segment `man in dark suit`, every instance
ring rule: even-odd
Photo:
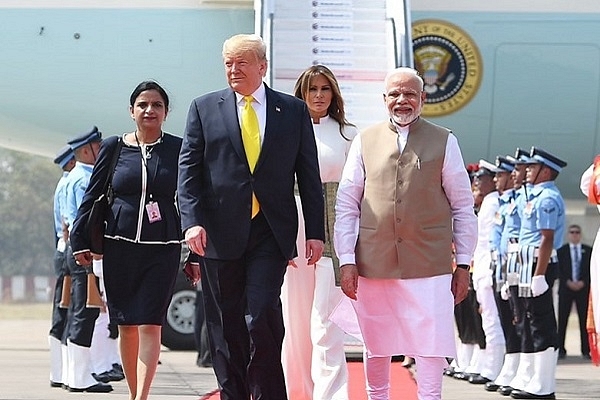
[[[202,265],[202,284],[213,366],[221,391],[222,400],[266,399],[282,400],[287,398],[280,358],[284,329],[279,296],[288,260],[294,258],[298,224],[294,193],[295,181],[302,201],[306,231],[308,265],[318,262],[323,250],[324,226],[322,189],[313,130],[305,103],[291,96],[271,90],[262,81],[267,69],[266,45],[257,35],[236,35],[225,41],[223,48],[223,59],[229,88],[199,97],[190,106],[180,158],[179,185],[179,201],[186,242],[191,250],[205,259]]]
[[[568,227],[568,242],[557,250],[560,273],[559,274],[559,304],[558,317],[559,351],[559,358],[563,358],[567,355],[564,345],[568,320],[574,301],[576,306],[579,322],[581,346],[581,353],[584,358],[590,358],[590,351],[586,327],[586,322],[590,284],[590,271],[591,247],[581,243],[581,229],[579,225],[574,224]]]

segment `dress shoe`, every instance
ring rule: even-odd
[[[111,381],[120,381],[125,378],[122,369],[114,366],[119,364],[113,364],[113,369],[103,372],[99,374],[92,373],[92,375],[97,382],[107,383]]]
[[[71,392],[79,392],[100,393],[107,393],[112,391],[113,387],[110,385],[102,383],[97,383],[97,384],[90,386],[86,388],[74,388],[70,387],[69,390]]]
[[[120,381],[124,379],[125,377],[123,371],[119,371],[119,370],[114,369],[106,372],[109,381]]]
[[[511,392],[511,398],[518,399],[555,399],[555,394],[553,393],[543,395],[539,395],[533,394],[522,390],[518,390],[516,389]]]
[[[470,377],[477,374],[468,373],[464,372],[458,372],[453,375],[454,378],[460,380],[464,380],[468,381]]]
[[[454,368],[450,367],[445,369],[444,370],[444,375],[447,376],[452,377],[455,373]]]
[[[106,372],[100,373],[101,374],[92,373],[92,376],[96,381],[104,383],[108,383],[109,381],[109,379],[106,374],[107,374],[107,370]]]
[[[500,386],[495,383],[492,381],[485,383],[485,387],[484,387],[486,391],[494,392],[498,390]]]
[[[508,396],[511,394],[514,389],[512,387],[508,386],[500,386],[497,390],[500,394],[504,396]]]
[[[55,388],[62,388],[62,386],[63,384],[59,382],[50,381],[50,387]]]
[[[107,383],[111,381],[119,381],[124,379],[124,374],[116,371],[110,370],[112,371],[106,371],[100,374],[98,374],[92,373],[92,375],[96,381],[104,383]]]
[[[469,383],[474,384],[479,384],[477,385],[483,384],[487,384],[485,383],[491,382],[491,380],[478,374],[472,376],[468,379]]]

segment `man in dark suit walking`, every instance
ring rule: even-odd
[[[280,358],[284,329],[279,296],[287,261],[294,258],[298,225],[294,188],[296,182],[303,206],[307,242],[305,255],[309,265],[316,263],[322,255],[324,235],[323,198],[314,135],[306,104],[299,99],[270,89],[262,81],[267,69],[266,45],[257,35],[237,35],[226,40],[223,46],[223,59],[229,88],[199,97],[190,106],[180,158],[179,185],[179,202],[186,241],[192,251],[206,259],[202,266],[202,285],[213,367],[221,390],[221,400],[265,399],[282,400],[287,398]]]
[[[557,250],[560,273],[559,274],[559,305],[558,310],[559,358],[563,358],[567,355],[564,345],[567,325],[573,302],[575,303],[579,321],[582,357],[590,359],[590,351],[586,326],[586,322],[590,284],[590,263],[592,248],[585,244],[581,243],[581,229],[579,225],[573,224],[568,227],[568,242]]]

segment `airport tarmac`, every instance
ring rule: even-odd
[[[0,323],[0,400],[52,400],[75,399],[97,400],[106,399],[127,399],[127,390],[125,382],[113,382],[114,391],[107,394],[81,393],[70,393],[62,389],[49,387],[49,356],[47,348],[47,334],[50,321],[40,320],[18,320],[2,319]],[[216,382],[211,368],[200,368],[195,365],[196,352],[174,351],[163,349],[150,397],[154,400],[199,400],[202,395],[216,389]],[[559,362],[556,373],[557,381],[556,397],[560,400],[587,399],[600,399],[600,369],[581,357],[579,350],[579,335],[575,326],[576,316],[572,314],[567,335],[567,357]],[[443,400],[474,400],[511,399],[496,393],[486,392],[481,386],[444,377]]]

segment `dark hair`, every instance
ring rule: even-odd
[[[343,134],[343,127],[348,125],[351,126],[355,126],[347,121],[345,116],[344,103],[338,83],[332,71],[324,65],[314,65],[305,70],[299,77],[296,82],[294,89],[294,95],[302,100],[306,100],[309,92],[312,79],[320,75],[326,78],[331,86],[332,90],[332,99],[327,111],[329,116],[338,122],[340,134],[344,139],[349,141],[350,139]]]
[[[165,105],[165,109],[168,110],[169,108],[169,98],[166,92],[157,82],[149,80],[150,81],[144,81],[138,84],[131,94],[130,99],[130,106],[134,106],[136,100],[142,92],[149,90],[154,90],[158,92],[162,98]]]

